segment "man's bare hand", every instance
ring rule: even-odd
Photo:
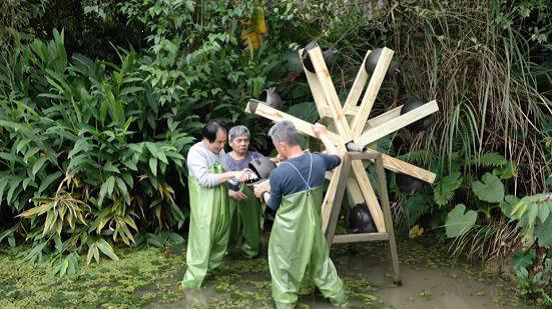
[[[313,129],[314,133],[317,138],[320,138],[320,136],[327,134],[327,130],[325,126],[319,123],[315,123],[317,124],[314,124]]]
[[[254,193],[257,198],[259,198],[260,197],[262,193],[266,192],[265,188],[264,188],[260,186],[254,186]]]
[[[236,176],[235,176],[238,181],[243,183],[249,180],[250,180],[251,172],[247,170],[243,170],[239,172],[238,172]]]
[[[237,201],[242,201],[246,199],[248,197],[242,192],[238,191],[228,190],[228,195],[233,199]]]

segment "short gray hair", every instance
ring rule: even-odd
[[[280,141],[285,143],[290,146],[300,145],[300,136],[295,126],[292,122],[286,120],[275,124],[271,128],[267,134],[272,138],[273,142],[277,142]]]
[[[237,125],[239,126],[235,126],[230,129],[228,135],[229,141],[233,141],[236,138],[241,136],[245,136],[248,138],[250,138],[250,132],[248,128],[242,125]]]

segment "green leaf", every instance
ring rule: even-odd
[[[101,187],[98,196],[97,203],[98,207],[99,205],[100,207],[103,202],[103,198],[104,199],[107,192],[107,182],[104,182]]]
[[[120,95],[122,96],[134,93],[140,91],[144,91],[146,90],[142,87],[138,87],[132,86],[134,87],[128,87],[123,90]]]
[[[474,226],[477,218],[477,214],[474,210],[469,210],[465,212],[466,208],[464,204],[459,204],[447,215],[446,226],[446,231],[447,237],[451,238],[461,236]]]
[[[32,174],[34,177],[41,168],[47,160],[48,159],[44,157],[40,157],[42,158],[37,159],[33,165],[32,172]]]
[[[150,168],[154,176],[157,176],[157,159],[153,157],[151,159],[150,157],[149,164]]]
[[[49,185],[61,176],[64,175],[59,171],[49,175],[42,181],[38,191],[39,196],[45,189],[47,189]]]
[[[461,174],[459,172],[455,172],[445,177],[438,181],[434,188],[434,199],[436,203],[440,206],[444,206],[453,198],[455,190],[459,188],[462,182]]]
[[[99,239],[96,243],[96,245],[100,250],[102,253],[111,258],[111,259],[116,261],[120,259],[118,258],[110,244],[108,243],[103,239]]]
[[[130,189],[134,188],[133,187],[133,179],[132,174],[128,173],[123,173],[121,176],[127,184]]]
[[[117,185],[127,204],[130,205],[130,197],[128,191],[124,182],[121,178],[117,177],[116,180]]]
[[[480,156],[479,160],[475,161],[480,165],[486,167],[498,167],[503,165],[507,163],[507,161],[504,157],[504,156],[495,152],[490,152],[492,153],[485,153]]]
[[[534,249],[532,249],[527,252],[520,251],[516,252],[512,258],[513,268],[513,269],[517,271],[522,268],[525,269],[533,264],[533,261],[536,255],[536,253]]]
[[[422,193],[417,193],[407,199],[404,206],[405,215],[409,225],[409,228],[414,225],[419,218],[425,213],[431,209],[432,204],[430,204],[431,200],[428,200]]]
[[[6,178],[0,178],[0,204],[1,206],[2,199],[4,192],[5,189],[8,183],[8,179]]]
[[[154,143],[148,142],[146,142],[145,145],[146,147],[153,156],[157,158],[158,157],[158,153],[159,151],[157,147]]]
[[[477,181],[472,184],[472,190],[480,200],[486,201],[492,203],[496,203],[501,202],[504,198],[504,186],[500,179],[496,176],[489,173],[485,173],[482,178],[482,181]]]
[[[107,191],[108,196],[111,197],[112,195],[115,183],[115,179],[113,176],[109,176],[106,181]]]
[[[137,163],[130,159],[122,161],[123,165],[124,165],[128,168],[132,170],[136,171],[138,170],[136,164]]]
[[[108,163],[102,168],[106,171],[117,173],[120,173],[119,169],[114,165],[110,162]]]
[[[511,218],[512,211],[514,206],[519,202],[519,198],[513,195],[507,195],[504,200],[500,202],[500,208],[502,212],[506,217]]]
[[[552,216],[548,216],[547,220],[544,223],[538,224],[535,230],[535,234],[537,238],[539,247],[543,247],[552,245]]]
[[[513,161],[508,161],[507,163],[498,168],[493,169],[492,173],[501,179],[509,179],[513,177],[513,176],[517,174],[517,164]]]

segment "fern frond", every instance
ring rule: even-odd
[[[481,155],[478,159],[473,160],[474,164],[485,167],[499,167],[507,163],[507,161],[504,157],[504,156],[498,153],[494,152],[489,152],[491,153],[485,153]]]

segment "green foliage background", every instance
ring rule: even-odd
[[[263,136],[270,123],[252,118],[243,112],[247,99],[258,96],[262,88],[275,87],[285,101],[286,111],[312,122],[318,121],[310,92],[295,52],[312,40],[339,51],[331,74],[342,101],[346,96],[367,49],[386,46],[394,50],[402,72],[399,79],[384,83],[373,110],[377,114],[399,106],[415,96],[426,101],[437,99],[440,109],[431,128],[418,134],[402,130],[377,142],[379,150],[432,170],[438,175],[435,183],[410,196],[399,191],[393,173],[389,173],[396,225],[404,233],[417,223],[443,237],[455,235],[451,250],[485,260],[494,257],[505,258],[512,251],[548,232],[544,219],[536,229],[525,221],[523,211],[542,213],[535,202],[552,186],[552,80],[551,9],[546,1],[378,1],[307,1],[95,0],[10,0],[0,3],[0,239],[12,245],[27,241],[33,246],[21,256],[33,262],[47,255],[58,274],[73,273],[80,257],[99,262],[100,253],[117,260],[114,246],[144,243],[161,246],[167,241],[180,241],[188,213],[185,156],[205,120],[219,118],[230,124],[244,124],[252,129],[255,149],[268,152],[272,151]],[[242,21],[255,8],[264,10],[269,32],[260,49],[245,51],[241,37]],[[469,214],[471,220],[461,220],[459,205]],[[541,245],[549,245],[543,236]]]

